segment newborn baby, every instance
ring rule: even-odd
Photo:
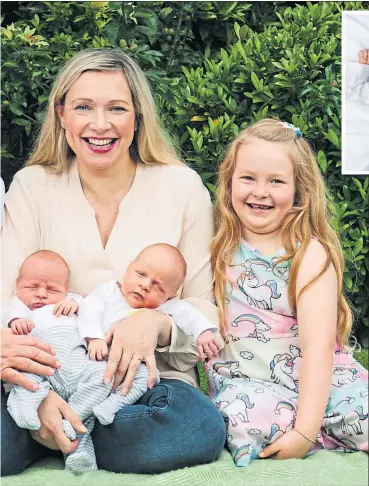
[[[186,262],[177,248],[167,244],[156,244],[147,247],[140,252],[133,262],[129,265],[121,283],[114,279],[97,287],[91,294],[84,299],[80,309],[78,323],[81,336],[87,340],[89,356],[93,360],[103,360],[108,354],[108,345],[105,333],[118,321],[123,319],[144,308],[157,309],[174,317],[175,322],[186,334],[191,335],[197,343],[199,355],[211,357],[217,355],[222,346],[220,339],[216,336],[217,328],[199,311],[193,306],[182,300],[175,298],[186,277]],[[129,395],[123,395],[119,393],[112,394],[103,402],[92,410],[102,424],[110,424],[114,419],[115,413],[123,406],[136,402],[147,390],[148,373],[146,365],[141,363]]]
[[[7,310],[7,323],[15,334],[31,334],[53,346],[61,366],[52,376],[43,376],[27,373],[27,376],[37,383],[38,387],[34,392],[17,385],[12,387],[7,403],[9,412],[19,427],[37,431],[41,425],[37,412],[39,406],[50,390],[55,390],[79,414],[84,423],[87,433],[82,436],[77,449],[65,457],[66,468],[76,473],[97,469],[93,445],[90,435],[94,425],[93,407],[101,403],[110,393],[112,386],[104,383],[105,362],[90,361],[78,330],[76,313],[82,298],[75,294],[68,293],[69,268],[61,256],[51,251],[41,250],[29,256],[21,266],[16,285],[16,294]],[[76,439],[76,434],[69,421],[63,420],[64,431],[71,440]]]
[[[110,395],[112,385],[103,382],[106,365],[106,361],[100,361],[109,354],[104,334],[118,321],[143,308],[157,309],[174,316],[177,325],[196,340],[200,353],[209,356],[216,355],[222,344],[212,333],[218,330],[196,308],[181,300],[172,300],[186,277],[186,264],[180,252],[174,247],[163,243],[145,248],[129,266],[120,284],[117,280],[102,284],[85,299],[75,294],[67,293],[69,272],[66,262],[56,253],[44,250],[35,253],[26,259],[21,268],[16,287],[17,291],[8,310],[7,323],[15,333],[26,334],[30,332],[53,346],[62,365],[61,369],[56,371],[54,376],[46,377],[27,374],[40,385],[35,393],[18,386],[13,387],[8,400],[8,410],[19,427],[37,430],[41,427],[36,410],[51,388],[62,396],[81,417],[88,432],[83,436],[77,449],[65,457],[66,467],[76,473],[97,469],[93,445],[90,435],[94,425],[94,415],[104,424],[112,423],[117,411],[124,406],[135,403],[147,390],[148,372],[145,364],[141,363],[130,392],[123,396],[119,389]],[[65,433],[72,441],[77,435],[68,421],[63,421]],[[89,359],[83,343],[88,346]],[[77,323],[77,309],[79,314]]]

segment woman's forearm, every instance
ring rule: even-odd
[[[169,346],[171,342],[172,324],[171,318],[167,315],[161,312],[157,312],[158,316],[158,328],[159,332],[158,337],[158,346],[161,347]]]
[[[320,347],[315,345],[311,346],[303,350],[303,358],[300,376],[298,410],[295,427],[314,441],[321,427],[323,417],[328,401],[332,377],[333,355],[333,351],[330,346],[324,345]]]

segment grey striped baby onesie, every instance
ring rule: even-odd
[[[30,334],[50,344],[56,350],[56,356],[63,365],[51,376],[43,376],[27,373],[22,373],[39,384],[39,389],[34,392],[17,385],[13,386],[7,402],[8,410],[18,426],[31,430],[38,430],[41,425],[37,412],[39,406],[50,390],[54,390],[59,395],[78,413],[88,430],[87,434],[76,434],[69,421],[63,420],[63,425],[66,435],[72,440],[79,438],[80,442],[76,450],[65,456],[65,467],[75,473],[80,473],[97,469],[95,454],[90,434],[94,426],[95,419],[94,408],[97,407],[97,414],[101,423],[111,423],[117,411],[123,406],[135,403],[147,389],[148,373],[145,365],[141,364],[130,392],[126,395],[122,395],[119,389],[106,400],[112,390],[112,384],[106,385],[103,380],[106,367],[106,361],[91,361],[82,342],[77,326],[77,316],[61,316],[57,318],[52,314],[54,306],[50,305],[31,311],[23,304],[27,311],[18,317],[26,317],[34,321],[35,327]],[[17,298],[15,304],[19,310],[19,302]]]

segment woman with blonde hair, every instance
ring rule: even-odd
[[[23,259],[37,250],[46,249],[59,253],[70,266],[70,290],[85,296],[100,284],[122,275],[135,255],[150,244],[165,243],[178,247],[187,262],[187,276],[180,294],[217,324],[217,311],[213,304],[210,244],[213,234],[213,213],[210,198],[199,176],[180,161],[171,143],[160,126],[153,99],[146,78],[135,62],[119,49],[89,49],[80,52],[67,62],[54,84],[46,116],[33,152],[25,167],[16,174],[6,196],[5,219],[2,235],[3,249],[3,304],[8,304],[14,291],[17,272]],[[147,308],[115,324],[105,379],[116,388],[122,384],[123,394],[129,389],[141,362],[145,362],[149,371],[149,390],[136,404],[125,408],[110,426],[97,425],[92,434],[99,468],[119,472],[156,473],[212,461],[219,456],[225,441],[225,429],[221,416],[214,406],[197,388],[195,366],[198,360],[196,344],[177,327],[181,315],[169,316]],[[32,435],[41,445],[37,445],[25,430],[16,428],[6,410],[2,407],[2,474],[7,475],[19,472],[36,459],[47,456],[53,448],[68,454],[77,447],[77,441],[70,441],[63,432],[62,418],[69,420],[78,432],[82,432],[80,420],[61,397],[51,391],[38,409],[42,429]],[[157,367],[162,381],[155,387]]]
[[[266,119],[249,126],[232,143],[220,168],[218,203],[219,228],[212,248],[212,259],[215,275],[215,293],[220,312],[220,327],[226,343],[219,357],[211,360],[208,365],[211,396],[228,424],[227,444],[237,466],[247,466],[251,460],[273,456],[277,459],[301,458],[321,448],[349,451],[368,450],[368,415],[367,411],[368,373],[353,357],[347,346],[352,323],[351,311],[342,293],[343,273],[343,256],[338,237],[329,224],[324,184],[313,151],[298,128],[280,120]]]

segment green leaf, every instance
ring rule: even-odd
[[[251,74],[251,79],[253,86],[254,84],[255,89],[259,90],[260,82],[257,76],[253,71]]]
[[[18,67],[18,64],[16,62],[12,61],[7,61],[3,63],[3,67]]]
[[[359,238],[361,239],[357,240],[353,249],[353,252],[356,257],[361,251],[363,247],[363,238]]]
[[[30,122],[27,120],[20,118],[16,118],[12,120],[12,124],[13,123],[20,126],[26,126],[30,125]]]
[[[9,105],[10,110],[15,114],[15,115],[20,116],[24,113],[23,112],[21,105],[19,103],[15,103],[11,102]]]
[[[340,145],[338,136],[335,131],[331,128],[329,128],[328,133],[324,132],[324,135],[325,133],[327,139],[337,148],[340,148]]]
[[[317,156],[318,162],[319,165],[323,173],[326,173],[327,167],[327,162],[326,157],[323,151],[319,151]]]

